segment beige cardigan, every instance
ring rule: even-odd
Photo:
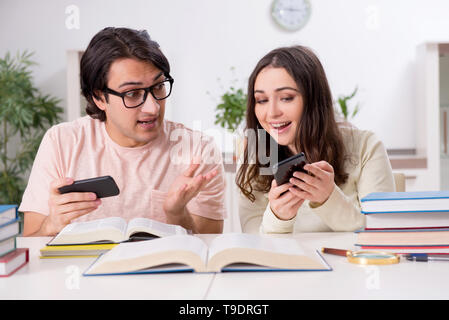
[[[351,156],[345,161],[345,169],[349,176],[347,182],[343,185],[335,187],[328,200],[320,206],[312,207],[307,199],[300,208],[295,218],[287,221],[278,219],[271,211],[267,193],[252,191],[256,199],[253,203],[239,191],[239,215],[243,232],[250,233],[326,232],[331,231],[352,231],[365,227],[365,216],[361,214],[360,199],[372,192],[386,192],[395,191],[394,180],[390,163],[383,143],[370,131],[360,130],[356,128],[342,127],[341,129],[345,145]]]

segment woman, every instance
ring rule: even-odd
[[[248,87],[247,131],[256,131],[260,134],[247,135],[256,138],[247,140],[243,156],[243,163],[239,168],[236,179],[237,184],[241,192],[239,200],[239,211],[243,232],[286,233],[297,231],[315,232],[320,231],[352,231],[364,227],[364,216],[360,211],[360,199],[370,192],[395,191],[393,175],[386,151],[381,141],[371,132],[337,124],[334,116],[333,101],[325,73],[320,61],[310,49],[300,46],[274,49],[260,60],[250,77]],[[268,165],[260,160],[261,148],[267,150],[265,155],[273,159],[277,156],[279,161],[303,151],[309,162],[304,168],[310,173],[295,172],[289,182],[278,186],[272,175],[266,173]],[[259,143],[267,132],[277,144],[274,151],[268,146],[270,139],[264,139],[267,144]],[[257,153],[251,153],[254,143],[257,147]],[[259,158],[255,159],[250,154],[257,154]]]

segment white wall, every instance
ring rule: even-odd
[[[175,85],[168,113],[170,118],[193,126],[199,119],[203,130],[214,128],[214,110],[218,97],[222,92],[217,77],[227,86],[232,78],[230,67],[234,66],[240,83],[244,84],[256,63],[266,52],[281,45],[302,44],[312,47],[323,62],[334,96],[351,93],[355,85],[359,86],[358,100],[362,105],[362,110],[354,122],[359,127],[374,130],[389,148],[415,148],[415,109],[420,107],[415,103],[415,53],[417,44],[427,41],[449,41],[449,0],[311,0],[313,13],[310,20],[303,30],[293,33],[281,31],[270,19],[271,0],[130,0],[126,1],[48,0],[31,1],[25,0],[0,0],[0,57],[7,52],[27,49],[36,51],[35,59],[39,64],[34,73],[37,86],[45,92],[62,98],[65,105],[66,89],[66,49],[84,49],[93,35],[105,26],[125,26],[138,29],[145,28],[160,45],[171,62]],[[80,29],[67,29],[65,8],[73,4],[79,9]]]

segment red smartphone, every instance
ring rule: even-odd
[[[118,195],[120,192],[118,187],[114,180],[111,176],[103,176],[99,177],[81,180],[77,180],[72,183],[74,184],[64,186],[57,189],[62,194],[70,192],[94,192],[97,196],[97,198],[103,198]]]

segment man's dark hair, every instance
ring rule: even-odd
[[[99,32],[93,37],[88,46],[81,59],[80,66],[80,75],[81,89],[82,93],[87,100],[86,113],[93,118],[102,121],[106,121],[106,116],[105,112],[97,107],[93,98],[100,99],[97,93],[102,91],[107,87],[108,74],[111,64],[116,60],[122,58],[131,58],[151,63],[167,75],[170,73],[170,67],[169,62],[160,49],[158,43],[152,40],[146,30],[141,31],[125,28],[121,28],[107,27]],[[108,95],[105,95],[106,100]]]

